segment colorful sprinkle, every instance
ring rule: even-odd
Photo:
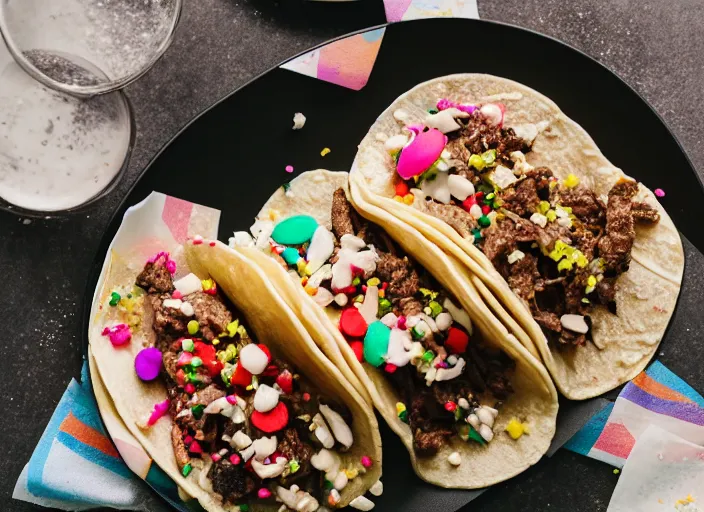
[[[193,238],[193,244],[195,245],[199,245],[203,243],[203,237],[200,235],[195,235]]]
[[[185,383],[184,390],[185,392],[191,395],[195,393],[196,389],[194,384],[192,383],[187,383],[186,385]]]
[[[105,327],[102,332],[102,336],[108,336],[113,346],[120,346],[125,344],[130,341],[132,334],[130,329],[127,324],[118,324],[114,326],[109,328]]]
[[[271,493],[268,489],[264,488],[260,488],[258,491],[258,497],[261,499],[266,499],[271,497]]]
[[[188,477],[192,470],[192,467],[190,463],[184,466],[182,470],[182,474],[184,477]]]
[[[194,343],[192,339],[183,339],[181,343],[182,349],[184,351],[189,352],[193,352],[195,347]]]
[[[449,401],[444,404],[444,406],[445,410],[449,412],[453,412],[457,409],[457,405],[455,402]]]
[[[296,215],[287,218],[277,223],[270,237],[277,243],[283,245],[299,245],[304,243],[310,241],[314,233],[318,227],[318,223],[314,217],[307,215]]]
[[[365,361],[374,366],[378,367],[385,362],[384,358],[388,351],[391,329],[380,321],[374,321],[368,328],[364,340],[364,350],[363,352]]]
[[[306,392],[304,393],[303,394],[303,398],[304,402],[309,402],[311,398],[310,394]]]
[[[229,457],[229,461],[234,465],[239,465],[241,461],[241,457],[237,454],[233,454]]]
[[[222,457],[217,453],[212,453],[210,456],[213,462],[217,463],[217,462],[221,460]]]
[[[120,294],[116,292],[111,292],[111,297],[109,303],[110,306],[117,306],[121,298]]]
[[[397,366],[393,364],[389,363],[387,363],[384,368],[387,373],[393,373],[397,370]]]
[[[287,165],[285,168],[285,171],[288,173],[293,173],[294,169],[295,168],[291,165]]]
[[[289,462],[289,467],[290,471],[292,474],[297,472],[300,468],[300,465],[298,461],[294,459]]]
[[[373,463],[371,458],[367,456],[362,456],[361,459],[361,463],[363,467],[367,468],[367,469],[372,467]]]
[[[197,320],[190,320],[187,325],[187,330],[190,335],[194,335],[198,332],[199,328],[199,324]]]
[[[664,190],[660,188],[658,188],[654,190],[655,195],[658,197],[664,197],[666,194]]]
[[[162,368],[162,355],[160,350],[154,347],[149,347],[141,350],[137,355],[135,359],[135,369],[138,376],[142,381],[151,381],[157,378]]]
[[[321,157],[324,157],[331,152],[330,148],[326,147],[322,149],[320,153]]]
[[[618,475],[620,472],[621,471],[617,468],[616,468],[614,469],[613,470],[613,474]]]

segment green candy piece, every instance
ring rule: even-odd
[[[433,360],[435,356],[433,352],[429,350],[423,354],[422,359],[423,361],[428,363],[432,361]]]
[[[366,361],[377,368],[385,362],[384,357],[387,354],[391,330],[380,321],[376,321],[369,325],[367,332],[364,338],[363,354]]]
[[[406,423],[408,423],[408,412],[405,410],[398,414],[399,419],[403,422]]]
[[[310,241],[314,233],[318,226],[318,222],[313,217],[306,215],[296,215],[283,220],[274,227],[271,237],[276,243],[284,245],[299,245],[304,243]]]
[[[200,419],[202,417],[205,406],[201,404],[197,404],[192,407],[191,410],[193,414],[193,415],[196,419]]]
[[[297,249],[291,248],[285,248],[281,255],[288,265],[295,266],[301,257]]]
[[[442,306],[437,302],[435,301],[430,301],[429,306],[431,310],[431,316],[434,318],[438,316],[443,310]]]
[[[493,164],[495,162],[497,155],[497,153],[495,149],[491,149],[481,154],[481,158],[485,164],[485,165],[489,166]]]
[[[468,438],[482,445],[486,444],[486,442],[476,430],[475,428],[470,425],[468,436]]]
[[[486,227],[490,226],[491,222],[491,221],[486,215],[482,215],[478,220],[478,224],[482,227]]]
[[[193,368],[198,368],[196,367],[202,366],[203,363],[201,358],[197,356],[192,358],[191,363],[190,363]]]
[[[239,511],[242,512],[249,512],[249,505],[245,504],[241,504],[243,505],[239,505]]]
[[[192,468],[191,464],[186,464],[182,469],[182,474],[185,478],[186,477],[191,473],[192,469]]]
[[[182,343],[182,349],[187,352],[193,352],[195,348],[194,343],[192,339],[183,339],[181,345]]]
[[[116,292],[112,292],[111,294],[111,298],[109,302],[109,305],[114,307],[118,304],[121,298],[120,294]]]

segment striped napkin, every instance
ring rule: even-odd
[[[642,372],[624,387],[615,402],[606,406],[598,413],[566,444],[565,448],[580,454],[603,461],[619,468],[623,467],[638,439],[649,426],[654,425],[696,445],[704,446],[704,398],[690,386],[657,360],[646,371]]]

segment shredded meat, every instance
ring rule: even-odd
[[[400,258],[389,253],[383,252],[379,252],[379,259],[376,270],[379,278],[389,283],[388,293],[397,297],[411,297],[417,292],[420,286],[419,281],[419,277],[411,262],[406,258]]]
[[[210,477],[214,491],[222,496],[224,501],[232,503],[253,492],[256,486],[254,478],[240,465],[233,465],[227,458],[223,458],[212,466],[208,476]]]
[[[491,126],[485,123],[480,113],[477,110],[467,121],[465,126],[461,129],[453,133],[451,138],[456,138],[461,139],[459,143],[464,145],[472,154],[480,154],[490,149],[495,149],[497,152],[497,159],[511,168],[513,164],[509,158],[509,154],[514,151],[523,151],[527,149],[527,145],[525,141],[517,136],[512,128],[501,128],[497,126]]]
[[[334,192],[332,201],[331,214],[332,229],[337,238],[340,239],[343,235],[348,234],[354,235],[355,233],[351,218],[351,206],[346,197],[344,189],[340,188]]]
[[[169,377],[174,381],[176,381],[176,373],[178,369],[177,364],[178,356],[175,352],[166,351],[162,353],[162,357],[164,369]]]
[[[411,297],[406,297],[399,300],[399,306],[401,310],[401,314],[406,317],[412,316],[421,313],[423,308],[422,304],[416,299]]]
[[[592,261],[594,258],[599,239],[590,231],[579,226],[572,235],[576,247],[584,254],[588,261]]]
[[[537,189],[536,180],[532,178],[527,178],[520,181],[513,186],[504,190],[502,195],[503,205],[504,208],[511,211],[520,216],[528,216],[537,210],[538,205],[540,201]]]
[[[223,332],[226,332],[227,325],[232,321],[232,315],[223,302],[214,296],[198,291],[187,296],[183,299],[191,303],[195,312],[195,316],[199,324],[202,334],[207,340],[211,341]]]
[[[566,329],[562,331],[558,341],[563,344],[577,346],[586,344],[586,334],[575,333]]]
[[[427,200],[424,204],[423,208],[425,212],[445,222],[463,237],[468,239],[472,234],[472,230],[477,227],[477,221],[466,211],[461,207],[451,204],[444,204],[435,202],[431,200]]]
[[[153,327],[159,339],[163,337],[167,339],[176,338],[187,335],[187,326],[188,318],[178,309],[163,306],[163,301],[172,297],[168,294],[161,295],[150,295],[149,297],[154,313]]]
[[[179,468],[183,468],[190,460],[187,450],[183,441],[183,434],[181,429],[175,422],[172,426],[171,439],[174,450],[175,457]]]
[[[453,434],[451,427],[454,417],[449,413],[437,402],[432,394],[423,391],[414,396],[409,412],[409,423],[414,434],[414,448],[419,455],[425,456],[434,455]]]
[[[616,279],[614,278],[604,278],[597,284],[596,288],[596,292],[598,296],[599,300],[601,304],[610,305],[615,303],[616,285],[615,283]]]
[[[511,289],[521,298],[529,302],[534,298],[535,292],[535,287],[534,282],[541,277],[537,267],[537,258],[531,254],[526,254],[523,258],[510,265],[510,274],[508,277],[508,283]]]
[[[190,402],[190,405],[196,405],[198,404],[206,406],[218,399],[226,396],[226,393],[213,384],[208,385],[208,386],[194,394]]]
[[[150,293],[170,293],[174,290],[173,279],[171,274],[161,260],[153,262],[148,262],[142,272],[136,277],[136,284]]]
[[[555,313],[544,311],[537,310],[533,312],[533,316],[537,323],[550,331],[558,333],[562,332],[562,326],[559,317]]]
[[[297,430],[294,428],[287,428],[283,433],[279,442],[277,449],[280,452],[289,460],[297,460],[303,469],[307,468],[310,459],[314,453],[313,447],[300,441]]]
[[[659,222],[660,218],[660,214],[655,208],[644,202],[636,202],[632,204],[632,213],[633,217],[636,222],[655,223]]]
[[[573,213],[580,221],[589,226],[602,224],[604,216],[605,206],[592,190],[583,184],[580,184],[573,188],[560,190],[559,195],[560,204],[571,208]]]
[[[630,262],[630,254],[635,237],[634,221],[631,212],[631,200],[637,192],[637,183],[633,181],[620,181],[609,191],[606,218],[606,234],[601,239],[598,244],[600,256],[604,261],[606,270],[616,273],[622,273],[628,270]]]
[[[494,263],[498,260],[499,256],[513,252],[516,248],[516,238],[513,227],[513,222],[507,219],[503,219],[496,222],[483,232],[483,237],[482,249],[487,258]]]

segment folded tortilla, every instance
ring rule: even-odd
[[[490,312],[458,261],[446,255],[417,231],[387,213],[364,202],[362,192],[354,189],[347,192],[353,206],[390,237],[434,277],[450,296],[454,297],[469,316],[473,325],[472,343],[481,343],[504,352],[516,363],[512,383],[515,392],[500,405],[500,411],[493,428],[495,433],[492,441],[485,445],[453,437],[433,456],[416,454],[412,429],[399,416],[397,406],[403,399],[398,391],[388,380],[383,367],[378,368],[358,360],[339,328],[341,308],[321,307],[301,284],[300,279],[287,273],[279,256],[274,256],[266,237],[247,244],[246,235],[236,234],[235,240],[239,245],[235,250],[255,262],[277,286],[283,297],[309,331],[316,333],[315,340],[329,339],[338,345],[342,357],[333,358],[337,366],[350,368],[369,394],[376,408],[408,449],[414,469],[421,478],[438,486],[452,488],[480,488],[505,480],[523,471],[539,460],[548,448],[555,431],[555,421],[558,407],[556,391],[545,369]],[[275,223],[299,215],[314,217],[321,227],[330,230],[332,226],[331,212],[333,196],[338,189],[347,190],[348,174],[321,170],[303,173],[285,187],[276,191],[260,211],[255,227],[274,219]],[[526,425],[529,433],[514,440],[504,430],[512,420]],[[458,466],[451,465],[449,458],[456,451],[461,461]]]
[[[589,135],[576,123],[570,119],[547,97],[521,84],[498,77],[480,74],[457,74],[428,81],[403,94],[380,115],[360,145],[350,178],[361,187],[368,202],[359,205],[363,211],[368,204],[383,209],[422,233],[458,260],[474,278],[482,282],[519,325],[510,325],[503,315],[493,312],[520,341],[527,334],[550,372],[559,390],[570,399],[584,399],[599,395],[633,378],[644,368],[655,353],[674,311],[681,284],[684,262],[682,244],[674,224],[649,189],[640,184],[635,200],[644,202],[659,213],[660,221],[650,226],[636,225],[636,236],[629,270],[618,277],[615,297],[616,315],[603,306],[597,306],[590,312],[592,340],[580,346],[558,347],[550,343],[524,303],[519,299],[482,251],[474,245],[474,235],[460,232],[445,221],[429,213],[423,197],[415,197],[412,206],[393,200],[397,180],[396,164],[383,144],[389,138],[405,133],[404,126],[425,122],[429,109],[435,109],[441,99],[456,105],[504,104],[503,124],[532,142],[531,150],[525,155],[528,164],[536,167],[547,166],[560,181],[572,174],[599,197],[605,197],[615,184],[628,176],[605,158]]]
[[[279,296],[273,286],[261,270],[242,255],[220,244],[212,246],[207,243],[195,245],[189,242],[185,250],[171,255],[178,263],[178,278],[192,272],[202,279],[212,278],[240,312],[254,338],[267,346],[276,357],[293,365],[298,372],[329,396],[347,407],[354,419],[351,427],[354,441],[349,450],[338,454],[342,468],[359,466],[359,476],[351,477],[340,493],[340,499],[335,507],[344,507],[363,495],[381,476],[381,441],[375,416],[363,398],[321,351],[312,338],[318,334],[307,332],[296,316]],[[142,382],[135,372],[135,358],[142,348],[154,345],[151,309],[146,301],[137,300],[126,316],[132,324],[132,338],[126,345],[115,347],[102,333],[104,328],[125,319],[124,307],[120,317],[115,307],[108,306],[113,290],[133,287],[138,271],[134,262],[129,263],[112,255],[105,280],[100,287],[89,330],[90,348],[102,381],[125,425],[152,458],[186,494],[197,499],[208,512],[240,510],[233,504],[224,504],[222,498],[212,490],[207,468],[195,467],[185,478],[176,459],[172,442],[172,421],[168,413],[147,427],[147,421],[157,405],[167,399],[167,390],[162,376],[151,382]],[[282,504],[273,500],[256,501],[256,488],[250,510],[278,510]],[[363,469],[360,460],[368,456],[371,466]]]

